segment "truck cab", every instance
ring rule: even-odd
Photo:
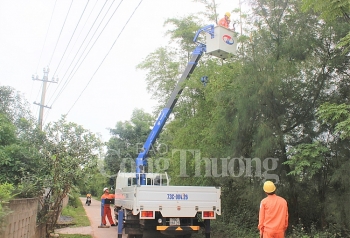
[[[116,184],[116,188],[121,188],[129,186],[138,185],[138,181],[137,177],[141,174],[124,172],[119,172],[117,177]],[[167,174],[168,173],[146,173],[146,184],[144,185],[157,186],[169,186],[169,178]]]

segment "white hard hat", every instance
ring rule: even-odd
[[[104,193],[106,189],[107,191],[108,189],[108,187],[105,187],[103,190]]]

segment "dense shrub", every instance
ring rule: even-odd
[[[6,183],[2,183],[4,184],[0,184],[0,229],[2,228],[3,222],[5,217],[11,212],[7,206],[7,203],[12,199],[14,195],[13,194],[14,188],[12,184]]]

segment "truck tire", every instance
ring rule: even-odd
[[[129,234],[128,236],[127,234],[127,238],[141,238],[144,236],[142,235],[133,235]]]

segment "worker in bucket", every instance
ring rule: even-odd
[[[106,225],[106,215],[108,219],[111,225],[111,226],[115,226],[115,224],[112,218],[110,206],[110,204],[105,202],[104,206],[104,210],[102,218],[102,223],[105,227]],[[109,194],[109,190],[107,187],[103,189],[103,196],[102,194],[101,199],[115,199],[115,194]]]
[[[230,20],[230,16],[231,16],[230,12],[226,12],[223,18],[219,20],[218,25],[221,26],[226,27],[224,28],[229,28]]]
[[[285,238],[285,232],[288,226],[288,207],[287,203],[285,199],[275,194],[276,187],[272,181],[266,181],[263,186],[263,189],[267,196],[267,197],[262,200],[260,204],[259,219],[258,229],[260,230],[260,238]]]

